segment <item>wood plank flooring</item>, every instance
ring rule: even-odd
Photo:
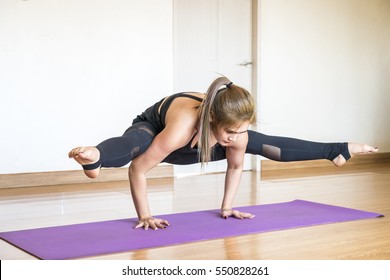
[[[290,169],[281,174],[274,174],[260,178],[260,174],[255,172],[244,172],[241,185],[235,200],[235,206],[275,203],[301,199],[382,213],[386,216],[382,218],[317,226],[184,244],[87,258],[97,260],[120,259],[124,260],[199,259],[211,260],[230,259],[303,260],[309,259],[320,260],[358,259],[363,260],[390,260],[390,167],[388,163],[359,167],[358,171],[337,172],[319,176],[308,176],[296,177]],[[0,231],[6,231],[126,218],[136,216],[131,200],[127,181],[32,187],[28,188],[0,189]],[[179,178],[149,179],[149,199],[153,214],[166,214],[219,208],[223,194],[224,174],[211,174]],[[1,240],[0,241],[0,260],[20,259],[36,259],[30,255]]]

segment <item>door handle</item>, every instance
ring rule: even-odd
[[[248,66],[254,64],[250,61],[244,60],[244,62],[240,63],[239,66],[247,67]]]

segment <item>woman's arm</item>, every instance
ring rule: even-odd
[[[230,215],[241,219],[248,218],[253,218],[254,216],[253,214],[240,212],[232,209],[234,199],[236,194],[241,180],[246,144],[248,140],[248,136],[246,134],[245,137],[240,137],[240,139],[234,146],[226,148],[226,156],[228,165],[225,177],[225,188],[224,195],[221,208],[221,214],[223,218],[227,219]]]
[[[169,225],[169,221],[152,218],[147,197],[147,186],[146,173],[152,168],[158,164],[172,152],[188,143],[192,137],[193,130],[192,126],[188,126],[188,120],[186,121],[183,117],[169,124],[156,136],[151,145],[145,152],[133,160],[129,168],[129,177],[131,192],[134,204],[139,220],[136,228],[142,227],[147,230],[150,227],[154,229],[160,228],[164,228]]]

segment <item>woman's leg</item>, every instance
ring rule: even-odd
[[[134,158],[145,151],[150,145],[157,133],[151,124],[140,122],[133,125],[121,136],[108,139],[102,142],[95,147],[80,147],[73,149],[68,156],[73,158],[82,165],[85,173],[88,177],[94,178],[98,176],[101,167],[120,167],[125,165],[131,161]]]
[[[253,131],[248,131],[249,140],[246,153],[261,155],[270,159],[278,161],[296,161],[320,159],[327,159],[332,161],[337,167],[342,165],[355,154],[360,153],[376,152],[378,150],[370,146],[350,143],[324,143],[308,141],[299,139],[275,136],[270,136]]]

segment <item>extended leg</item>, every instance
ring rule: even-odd
[[[121,167],[129,163],[133,159],[137,156],[145,151],[149,147],[155,136],[155,133],[152,128],[144,123],[137,123],[131,127],[120,137],[115,137],[104,141],[96,146],[99,150],[101,154],[99,161],[101,162],[101,167]],[[86,168],[85,166],[82,167]]]
[[[68,156],[73,158],[82,165],[85,173],[88,177],[94,178],[98,176],[101,167],[120,167],[125,165],[137,156],[145,151],[150,145],[154,138],[156,133],[153,127],[145,123],[137,123],[132,126],[121,136],[108,139],[99,144],[95,147],[80,147],[73,149]]]
[[[340,155],[342,155],[347,161],[351,156],[348,149],[348,143],[322,143],[284,137],[274,136],[270,136],[253,131],[248,131],[249,140],[246,153],[261,155],[270,159],[278,161],[296,161],[320,159],[327,159],[332,161]]]

